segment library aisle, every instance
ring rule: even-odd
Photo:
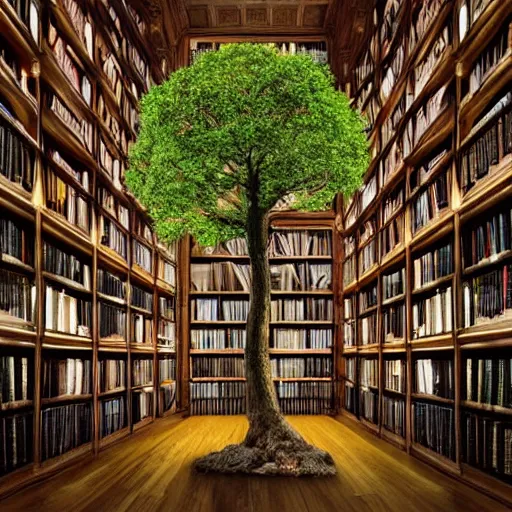
[[[437,471],[369,433],[349,419],[320,416],[289,416],[290,422],[311,442],[331,453],[336,461],[338,476],[325,479],[303,478],[249,478],[241,476],[199,475],[193,472],[190,464],[197,457],[241,440],[247,428],[246,416],[230,416],[190,417],[183,420],[171,415],[117,444],[94,459],[76,465],[53,478],[29,488],[0,502],[2,512],[29,511],[147,511],[260,511],[298,512],[307,511],[432,511],[497,512],[508,509],[496,501]]]

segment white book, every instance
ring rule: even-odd
[[[22,400],[27,400],[28,398],[28,358],[24,357],[22,359],[22,366],[21,364],[22,374],[21,378],[22,380]]]
[[[83,361],[79,359],[75,359],[75,377],[74,382],[75,386],[74,393],[75,395],[79,395],[82,394],[83,375],[84,365]]]
[[[15,365],[14,356],[7,356],[6,360],[7,364],[8,374],[7,372],[8,380],[8,402],[12,402],[15,401]]]
[[[45,312],[45,327],[48,331],[54,329],[53,322],[53,289],[47,286],[46,289]]]
[[[446,291],[445,298],[446,296],[445,303],[445,316],[446,332],[448,332],[452,331],[452,298],[451,287],[448,287]]]
[[[68,358],[66,362],[66,394],[71,396],[74,392],[75,388],[75,359]]]

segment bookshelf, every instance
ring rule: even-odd
[[[0,293],[2,300],[0,315],[0,365],[10,381],[3,389],[0,410],[1,438],[12,440],[0,469],[0,495],[9,493],[97,452],[164,414],[176,412],[179,387],[177,380],[176,306],[177,248],[159,243],[141,206],[124,190],[123,177],[129,147],[136,137],[138,126],[137,101],[150,85],[162,79],[156,54],[145,42],[150,17],[143,6],[113,0],[92,4],[67,0],[46,4],[31,2],[0,2]]]
[[[341,299],[341,392],[339,398],[343,413],[362,423],[373,432],[422,459],[466,481],[510,504],[510,431],[510,405],[505,405],[510,384],[510,321],[508,313],[509,217],[511,162],[510,88],[511,82],[511,6],[505,3],[468,0],[417,2],[406,0],[379,3],[374,12],[372,32],[354,70],[351,86],[353,104],[366,113],[372,159],[360,190],[339,206],[343,273]],[[377,318],[375,346],[368,345],[367,324],[374,313]],[[486,438],[487,446],[479,451],[475,440]]]
[[[273,216],[269,254],[272,276],[270,342],[271,369],[282,410],[288,414],[329,414],[333,413],[334,393],[335,309],[336,292],[333,286],[335,248],[332,240],[333,220],[332,212],[321,215],[319,219],[300,220],[301,214],[275,212]],[[186,300],[188,304],[188,329],[183,344],[184,353],[183,368],[187,365],[188,375],[183,375],[183,382],[190,385],[189,414],[239,414],[245,412],[245,387],[244,368],[245,326],[249,305],[249,262],[245,240],[238,239],[229,241],[214,248],[201,248],[191,241],[187,255],[191,279]]]

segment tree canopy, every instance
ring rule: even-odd
[[[205,246],[245,234],[250,202],[256,200],[260,211],[265,214],[281,199],[292,194],[296,200],[295,209],[311,211],[329,208],[336,193],[351,194],[358,187],[369,160],[363,120],[350,106],[347,96],[335,89],[333,77],[327,66],[315,64],[309,55],[281,55],[274,46],[244,43],[223,45],[218,51],[203,54],[191,66],[175,71],[166,82],[152,88],[141,100],[141,126],[139,136],[130,153],[130,167],[126,175],[127,185],[146,208],[154,220],[157,234],[168,241],[189,233]]]

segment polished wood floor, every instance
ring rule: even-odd
[[[325,479],[307,479],[210,475],[197,475],[190,469],[194,458],[242,439],[247,427],[246,417],[192,417],[184,420],[163,419],[106,450],[95,459],[81,464],[0,502],[0,511],[104,512],[111,511],[185,511],[253,512],[388,511],[451,511],[478,512],[508,510],[497,502],[423,464],[344,419],[340,422],[330,417],[293,417],[289,420],[309,441],[330,452],[336,460],[338,476]]]

